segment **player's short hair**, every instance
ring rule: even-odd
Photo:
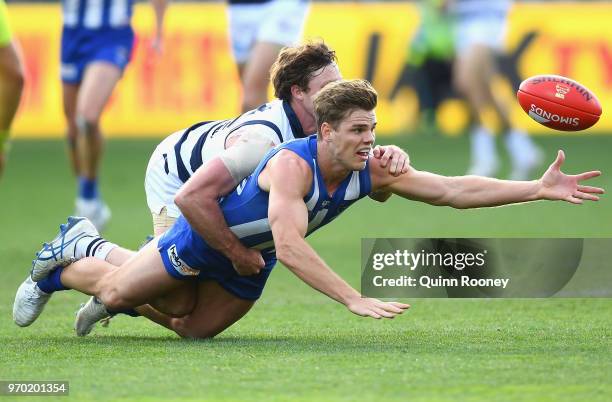
[[[336,129],[340,122],[350,114],[353,110],[364,110],[369,111],[374,110],[377,104],[377,92],[367,80],[358,79],[356,80],[342,80],[329,83],[313,97],[314,110],[318,131],[323,123],[326,122]]]
[[[271,81],[273,84],[275,95],[278,99],[290,101],[292,97],[291,92],[291,86],[296,85],[304,91],[309,90],[308,85],[314,72],[337,61],[335,51],[330,49],[324,42],[320,41],[310,42],[297,46],[283,48],[279,54],[278,58],[272,66],[270,72]]]

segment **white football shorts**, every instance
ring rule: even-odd
[[[455,25],[455,38],[456,50],[458,54],[475,45],[484,45],[496,50],[500,51],[504,48],[507,25],[507,21],[512,2],[507,0],[458,0],[456,4]]]
[[[244,63],[248,60],[250,52],[256,42],[266,42],[286,46],[299,43],[309,6],[308,1],[298,0],[273,0],[266,3],[258,4],[233,4],[228,7],[229,31],[232,52],[236,62],[240,64]]]
[[[184,130],[169,136],[158,145],[151,157],[148,164],[145,176],[145,187],[147,203],[152,214],[160,214],[165,207],[168,218],[177,218],[182,214],[174,202],[174,198],[181,187],[183,183],[175,172],[176,160],[174,150],[174,146],[184,131]]]

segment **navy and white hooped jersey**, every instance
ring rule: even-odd
[[[170,136],[159,145],[157,152],[161,152],[166,160],[166,174],[174,176],[184,184],[202,164],[220,154],[226,147],[226,139],[238,129],[248,126],[257,126],[257,130],[266,135],[276,145],[297,138],[301,138],[306,136],[300,123],[295,113],[287,101],[275,100],[243,114],[236,118],[227,120],[202,122],[194,125],[187,129]]]
[[[269,193],[261,189],[258,184],[258,177],[270,159],[280,151],[286,149],[296,153],[308,163],[313,173],[313,181],[310,189],[304,200],[308,210],[308,225],[307,236],[319,228],[329,223],[356,201],[371,193],[369,163],[364,170],[350,173],[341,183],[332,195],[328,194],[317,161],[317,139],[315,134],[307,138],[294,140],[280,145],[269,151],[252,175],[248,177],[231,193],[219,202],[229,228],[246,247],[261,250],[267,265],[273,265],[276,260],[272,233],[268,218]],[[174,225],[160,240],[160,250],[172,248],[182,262],[191,268],[199,270],[224,270],[230,275],[237,275],[233,269],[231,261],[209,246],[190,226],[182,215]]]
[[[62,0],[63,22],[64,28],[93,30],[102,29],[114,29],[129,26],[133,11],[133,0]]]

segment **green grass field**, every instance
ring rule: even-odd
[[[75,311],[86,296],[67,291],[56,294],[39,320],[24,330],[12,324],[11,309],[15,290],[28,271],[31,260],[42,242],[54,236],[58,227],[72,211],[75,189],[61,141],[16,141],[13,148],[7,172],[0,185],[0,252],[4,277],[0,284],[0,380],[70,380],[70,400],[174,400],[244,401],[374,400],[379,401],[462,400],[607,401],[612,399],[611,299],[552,299],[480,300],[412,299],[410,312],[394,320],[378,321],[353,316],[344,307],[311,290],[280,265],[274,270],[262,299],[245,318],[212,341],[187,341],[140,318],[117,317],[108,328],[97,328],[88,338],[77,338],[71,330]],[[361,237],[612,237],[612,203],[606,195],[601,202],[576,207],[565,203],[539,203],[483,210],[458,211],[394,199],[381,206],[366,199],[308,240],[335,270],[355,286],[359,285]],[[152,229],[142,186],[146,162],[158,140],[110,140],[103,169],[102,190],[115,215],[105,237],[128,247],[136,247]],[[537,138],[552,162],[555,149],[564,148],[567,154],[566,172],[601,169],[605,175],[592,183],[612,190],[612,136],[554,136]],[[421,137],[393,139],[409,151],[415,167],[447,174],[461,174],[467,166],[467,140]]]

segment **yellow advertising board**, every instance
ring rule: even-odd
[[[164,52],[161,57],[154,55],[148,45],[153,32],[154,18],[152,8],[147,4],[136,5],[133,22],[137,38],[132,60],[119,84],[103,117],[103,130],[109,136],[163,136],[198,121],[231,117],[239,112],[240,88],[236,70],[230,55],[224,4],[173,4],[169,8],[166,21]],[[388,134],[409,131],[415,123],[418,106],[414,90],[402,81],[409,41],[415,34],[420,18],[414,3],[349,3],[313,3],[306,26],[304,38],[322,38],[337,51],[341,70],[346,78],[370,78],[381,96],[378,109],[379,133]],[[578,80],[596,93],[603,105],[604,115],[591,132],[612,133],[612,116],[606,108],[612,101],[612,3],[574,3],[517,4],[511,13],[508,40],[509,62],[521,78],[537,74],[561,74]],[[12,5],[9,12],[14,33],[21,43],[27,72],[27,86],[19,114],[14,126],[14,136],[20,138],[30,137],[61,136],[65,130],[59,74],[59,49],[61,26],[60,5]],[[439,119],[451,130],[458,130],[465,121],[464,109],[449,102],[442,107]],[[532,132],[551,132],[530,120],[518,107],[507,84],[499,86],[514,106],[513,117],[517,123]],[[397,96],[390,96],[398,88]]]

